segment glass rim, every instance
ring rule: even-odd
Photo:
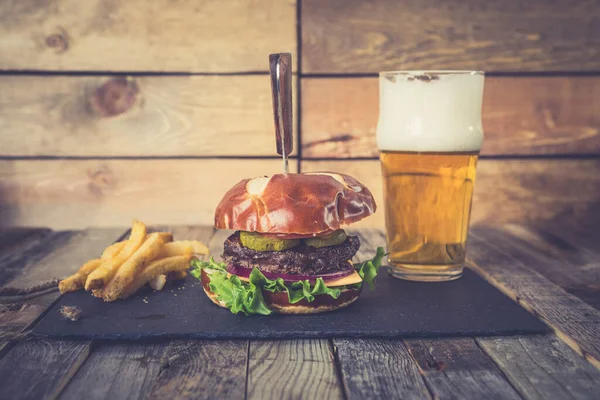
[[[378,76],[391,75],[485,75],[485,72],[480,70],[391,70],[389,71],[380,71]]]

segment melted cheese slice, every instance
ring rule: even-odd
[[[326,286],[329,287],[333,287],[349,285],[360,283],[362,282],[362,280],[359,274],[355,271],[353,271],[353,273],[347,276],[340,278],[336,280],[326,282]]]
[[[355,284],[363,282],[360,276],[355,270],[350,275],[334,280],[326,282],[326,287],[336,287]],[[238,276],[241,281],[249,282],[249,279]],[[232,275],[228,273],[228,278]]]

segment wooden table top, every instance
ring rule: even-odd
[[[547,335],[396,340],[366,339],[331,339],[265,341],[231,340],[222,341],[190,340],[138,341],[133,342],[52,340],[35,337],[27,332],[60,295],[54,286],[31,294],[26,289],[45,281],[66,276],[113,241],[125,234],[125,229],[94,229],[56,232],[49,229],[16,228],[0,231],[0,393],[0,399],[43,398],[77,399],[190,398],[287,398],[518,399],[600,399],[600,235],[595,230],[582,228],[534,229],[511,225],[500,227],[477,226],[471,229],[468,252],[469,266],[502,291],[548,324],[555,333]],[[226,233],[207,227],[177,227],[168,227],[176,238],[201,240],[209,244],[212,254],[219,254]],[[358,257],[364,258],[385,240],[381,230],[361,230],[362,250]]]

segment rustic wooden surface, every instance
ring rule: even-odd
[[[333,344],[340,367],[340,374],[344,388],[349,398],[371,398],[388,399],[392,398],[411,399],[431,399],[430,393],[422,377],[417,363],[404,344],[399,340],[371,339],[334,339]]]
[[[248,374],[248,399],[309,398],[343,399],[343,393],[337,378],[332,354],[327,340],[321,339],[303,339],[298,340],[270,341],[254,341],[250,343]]]
[[[501,155],[598,154],[600,150],[600,115],[597,111],[600,107],[596,99],[600,96],[600,78],[590,76],[552,77],[486,77],[482,118],[485,137],[481,155]],[[337,78],[302,78],[302,136],[303,158],[330,158],[379,157],[375,137],[379,110],[378,77],[360,78],[341,77]]]
[[[492,241],[484,240],[476,228],[469,238],[469,263],[478,273],[503,292],[546,323],[564,342],[600,369],[600,343],[598,339],[600,335],[600,311],[563,290],[560,286],[554,284],[538,272],[534,271],[510,253],[499,249]]]
[[[129,78],[104,76],[28,76],[2,75],[0,81],[0,128],[1,156],[139,157],[168,156],[276,156],[269,75],[219,76],[134,76]],[[265,55],[265,66],[269,60]]]
[[[159,344],[153,345],[125,343],[96,347],[86,360],[84,365],[80,368],[61,394],[61,398],[70,399],[95,398],[128,399],[145,399],[153,381],[160,371],[163,346]]]
[[[34,286],[38,283],[54,279],[60,279],[70,275],[91,258],[100,256],[105,247],[122,236],[125,230],[121,228],[91,228],[83,231],[71,232],[67,239],[58,246],[46,245],[42,242],[40,251],[45,253],[43,258],[29,259],[21,265],[21,274],[8,282],[7,286],[18,288],[26,288]]]
[[[161,369],[153,384],[149,397],[151,399],[180,398],[200,399],[223,398],[243,398],[245,393],[248,358],[248,341],[173,341],[167,348],[162,358]]]
[[[337,0],[324,2],[317,0],[304,0],[301,7],[302,35],[302,71],[310,73],[360,73],[404,69],[462,69],[496,71],[560,71],[579,70],[596,71],[600,65],[600,53],[596,50],[600,45],[600,27],[596,22],[600,9],[598,2],[568,1],[516,0],[494,3],[473,0],[467,1],[412,0],[399,2],[390,0],[380,0],[365,2],[358,0]]]
[[[48,255],[48,248],[52,249],[59,248],[70,240],[76,232],[70,231],[64,231],[60,232],[54,232],[44,235],[22,238],[17,241],[0,255],[0,262],[3,272],[0,276],[0,285],[4,285],[15,278],[23,275],[23,268],[29,265],[34,265],[44,257]]]
[[[531,248],[562,261],[567,261],[573,265],[577,264],[576,269],[585,269],[584,264],[595,263],[600,255],[600,250],[597,245],[597,241],[594,237],[596,228],[597,220],[600,216],[599,214],[594,218],[589,218],[581,221],[573,220],[568,224],[564,224],[559,228],[550,224],[543,229],[535,229],[531,227],[514,224],[504,225],[501,230],[514,240],[520,240],[529,244]],[[581,232],[577,232],[574,225],[584,228]],[[586,225],[591,229],[587,230]]]
[[[511,256],[524,263],[530,268],[542,274],[547,278],[567,291],[589,304],[600,310],[600,297],[598,293],[600,289],[600,255],[574,246],[567,242],[556,240],[550,243],[551,237],[549,233],[517,225],[511,225],[498,229],[477,230],[477,235],[489,242],[493,243],[495,247],[501,251],[511,254]]]
[[[453,398],[476,399],[490,398],[517,399],[521,398],[489,357],[478,348],[474,340],[470,338],[464,339],[427,340],[410,340],[406,341],[410,353],[416,361],[423,376],[434,398]]]
[[[32,243],[36,243],[52,233],[52,230],[48,228],[37,228],[15,227],[6,229],[0,231],[0,257],[3,257],[4,255],[14,253],[18,248]]]
[[[486,223],[497,224],[512,222],[530,225],[546,225],[552,221],[559,225],[566,221],[579,221],[593,218],[597,213],[600,196],[600,176],[596,173],[600,168],[600,161],[593,159],[578,160],[560,159],[554,160],[533,159],[529,160],[480,160],[477,166],[476,180],[471,219],[472,224]],[[354,161],[350,160],[302,161],[300,169],[304,172],[322,170],[328,170],[349,173],[371,189],[378,205],[383,206],[382,182],[379,161],[375,160]],[[357,223],[363,227],[373,227],[384,226],[384,212],[377,212],[374,216]]]
[[[451,340],[429,340],[425,341],[413,340],[403,343],[399,341],[386,341],[386,354],[395,351],[402,354],[408,346],[426,380],[434,398],[514,398],[514,392],[498,380],[498,371],[491,365],[495,364],[503,374],[524,398],[538,398],[545,393],[561,393],[565,389],[575,394],[571,398],[593,398],[600,381],[600,372],[588,363],[575,365],[570,364],[570,360],[581,360],[580,356],[555,336],[551,335],[523,336],[488,338],[475,338],[475,342],[492,360],[493,364],[469,341],[461,343],[459,355],[453,348],[457,345]],[[377,380],[370,380],[370,390],[380,390],[386,392],[400,383],[401,398],[409,397],[404,382],[386,368],[378,368]],[[382,231],[372,229],[357,231],[364,245],[358,255],[365,258],[371,254],[364,254],[364,249],[385,245],[385,237]],[[353,352],[357,358],[364,353],[370,355],[373,340],[369,340],[363,347],[363,352]],[[491,229],[478,229],[479,236]],[[421,351],[420,356],[415,356],[413,352],[416,348]],[[561,248],[553,248],[557,253],[565,253]],[[429,371],[432,382],[427,381],[427,371]],[[363,393],[360,385],[354,393]],[[527,367],[511,360],[521,360]],[[471,385],[464,385],[464,380],[471,380]],[[581,302],[575,302],[579,306],[586,306]],[[493,350],[501,347],[502,353]],[[600,299],[600,289],[595,296]],[[413,394],[415,388],[409,385]],[[471,374],[475,370],[483,372]],[[412,385],[420,386],[420,381]],[[541,284],[550,284],[546,280]],[[411,368],[410,361],[406,368]],[[593,319],[595,325],[597,320]]]
[[[0,353],[11,339],[19,338],[28,327],[37,320],[58,297],[59,293],[55,289],[50,291],[43,291],[37,296],[31,296],[18,291],[31,288],[38,284],[66,276],[83,264],[93,254],[99,255],[106,244],[118,239],[125,231],[122,227],[115,229],[91,229],[79,232],[54,232],[35,235],[23,237],[18,230],[11,230],[21,239],[12,241],[12,251],[0,257],[0,336]]]
[[[0,160],[0,226],[19,224],[39,226],[51,226],[58,230],[70,227],[84,228],[90,226],[125,226],[135,217],[149,224],[212,224],[215,207],[229,188],[243,178],[282,172],[281,159],[254,160],[183,159],[159,159],[137,160],[120,159],[113,160]],[[295,171],[297,167],[295,160],[290,159],[290,171]],[[273,151],[276,142],[273,138]]]
[[[548,399],[552,398],[571,399],[583,399],[596,397],[600,378],[600,371],[589,364],[580,362],[581,358],[557,337],[549,335],[541,336],[493,338],[477,338],[477,343],[485,353],[489,355],[503,372],[512,385],[528,399]]]
[[[586,258],[591,254],[596,255],[600,254],[600,250],[596,236],[598,229],[598,224],[600,220],[600,213],[596,213],[594,218],[590,218],[583,220],[574,220],[568,221],[568,224],[554,225],[549,225],[545,231],[541,233],[550,246],[555,246],[561,249],[568,249],[575,250],[577,253],[582,252]],[[600,204],[598,204],[596,210],[600,210]],[[576,260],[581,256],[574,255]],[[514,232],[513,228],[510,232]]]
[[[15,344],[0,361],[0,374],[2,381],[0,388],[0,399],[31,399],[52,398],[58,394],[69,380],[85,361],[89,352],[89,342],[67,341],[35,339],[21,341]],[[31,361],[23,364],[23,360]]]
[[[480,239],[494,232],[491,228],[477,227],[468,248],[472,259],[483,264],[475,269],[501,288],[518,291],[520,301],[547,320],[552,327],[562,324],[580,335],[530,335],[526,336],[395,340],[361,339],[258,341],[193,341],[109,342],[67,341],[33,338],[13,338],[8,347],[0,351],[0,398],[124,398],[349,398],[462,398],[538,399],[554,398],[594,399],[600,390],[600,371],[570,347],[576,348],[592,361],[600,319],[594,314],[599,312],[574,297],[554,295],[562,290],[541,275],[543,261],[533,256],[523,264],[518,261],[504,262],[510,249],[500,252],[488,241]],[[86,233],[92,244],[85,245],[80,232],[69,232],[67,242],[55,242],[58,249],[48,245],[43,246],[46,252],[36,263],[47,267],[46,277],[62,274],[66,265],[78,265],[80,256],[73,251],[73,241],[95,253],[101,239],[105,239],[105,245],[119,238],[125,230],[95,230]],[[205,227],[167,227],[178,238],[195,238],[210,244],[211,253],[218,256],[227,232]],[[372,257],[374,247],[384,244],[385,236],[380,229],[354,230],[361,237],[362,247],[356,258]],[[574,251],[547,244],[558,259],[573,260]],[[0,331],[11,324],[0,308]],[[32,280],[19,275],[11,281],[26,283]],[[510,276],[516,276],[522,285],[514,289]],[[30,267],[21,272],[40,274],[41,270]],[[506,235],[519,230],[513,225],[503,231]],[[583,310],[588,314],[586,319],[572,316]],[[561,311],[544,315],[549,306]],[[53,243],[50,237],[61,234],[52,232],[45,243]],[[13,311],[12,316],[19,316],[21,311]],[[585,251],[582,257],[593,257]]]
[[[52,292],[29,299],[19,300],[12,298],[0,298],[0,354],[2,354],[2,350],[7,347],[11,340],[17,339],[24,336],[23,331],[35,321],[53,304],[57,297],[56,293]]]
[[[475,342],[508,379],[514,388],[525,398],[538,399],[545,393],[562,393],[565,389],[575,394],[571,398],[594,398],[594,391],[599,390],[600,372],[589,363],[580,363],[583,358],[554,335],[534,336],[484,337],[475,337]],[[421,371],[433,398],[514,398],[514,393],[497,380],[498,372],[481,353],[475,349],[470,341],[461,344],[460,355],[452,350],[455,346],[453,340],[402,341],[384,341],[387,355],[394,351],[402,355],[408,348],[421,350],[420,358],[413,355],[417,367]],[[391,387],[401,398],[410,397],[421,385],[419,380],[406,383],[390,370],[379,367],[375,380],[369,380],[369,391],[388,393]],[[357,256],[363,259],[372,256],[370,249],[385,245],[385,236],[383,231],[376,229],[354,231],[360,236],[362,245]],[[353,351],[354,357],[370,356],[375,340],[366,340],[362,352]],[[483,372],[470,375],[470,371],[479,370],[474,366],[482,364]],[[359,344],[355,341],[341,344],[352,349]],[[478,228],[476,233],[481,236],[487,231],[494,231],[489,228],[484,229]],[[555,253],[566,254],[563,247],[553,247]],[[412,362],[406,361],[408,371],[403,378],[410,375]],[[358,384],[355,394],[364,393],[364,388]],[[436,383],[427,382],[427,370],[433,375],[431,379]],[[464,379],[474,380],[472,385],[464,386]],[[455,394],[461,387],[467,393]],[[342,371],[347,368],[340,357]],[[600,290],[595,292],[596,298],[600,298]],[[571,360],[579,361],[576,365],[571,364]],[[586,306],[581,301],[575,304]],[[356,367],[352,358],[351,366]],[[498,392],[493,396],[490,391]],[[435,351],[441,347],[444,351]],[[513,360],[520,360],[523,365]],[[448,363],[455,363],[451,368]],[[449,392],[447,387],[454,387]],[[541,284],[550,284],[545,281]],[[532,267],[533,262],[527,266]]]
[[[208,0],[183,0],[173,3],[168,0],[148,2],[141,0],[122,2],[95,0],[82,3],[76,0],[61,0],[54,2],[3,2],[0,6],[0,69],[22,70],[85,71],[231,72],[268,71],[267,54],[283,50],[296,53],[296,4],[294,0],[257,0],[250,2],[243,0],[220,2]]]

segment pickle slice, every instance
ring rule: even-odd
[[[263,236],[259,233],[242,231],[240,233],[240,238],[242,245],[256,251],[281,251],[289,249],[299,245],[300,241],[299,239],[276,239]]]
[[[306,245],[318,248],[338,245],[342,243],[346,240],[347,236],[343,229],[339,229],[327,235],[311,238],[305,239],[304,242]]]

